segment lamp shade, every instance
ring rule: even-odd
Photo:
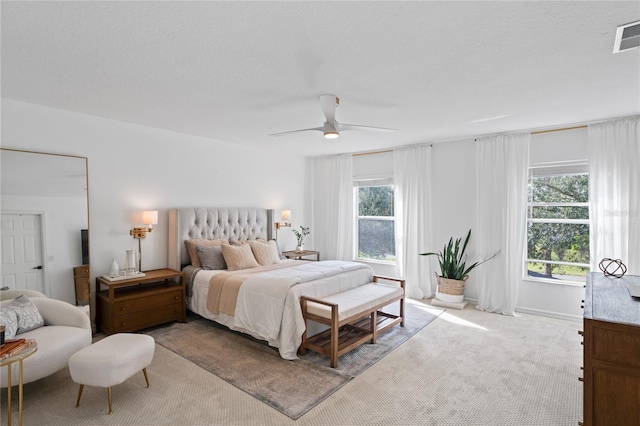
[[[156,225],[158,222],[158,211],[143,211],[142,218],[142,223],[145,225]]]
[[[291,210],[283,210],[281,213],[282,220],[285,221],[289,221],[291,217]]]

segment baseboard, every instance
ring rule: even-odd
[[[583,322],[583,316],[580,316],[548,311],[537,309],[516,307],[515,310],[517,312],[542,316],[559,319],[571,321],[576,322]]]
[[[579,316],[538,309],[520,307],[516,306],[515,311],[521,313],[541,316],[571,321],[574,322],[583,322],[583,316]],[[472,302],[475,306],[477,303],[477,299],[465,298],[466,301]]]

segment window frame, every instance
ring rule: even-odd
[[[359,257],[359,222],[361,219],[366,220],[378,220],[393,221],[394,243],[394,248],[397,244],[396,231],[396,221],[397,221],[395,205],[396,195],[396,187],[391,179],[376,179],[354,180],[354,185],[353,189],[354,193],[354,252],[353,256],[355,261],[366,263],[371,263],[389,265],[397,265],[398,259],[397,252],[394,252],[395,260],[383,260]],[[394,216],[363,216],[359,215],[359,200],[360,202],[359,189],[362,187],[391,187],[393,194],[394,212]]]
[[[591,231],[591,223],[590,200],[583,202],[553,202],[547,203],[530,201],[528,195],[527,200],[527,212],[525,222],[525,236],[527,242],[529,237],[529,224],[534,223],[579,224],[587,225],[590,233]],[[530,186],[534,177],[553,176],[565,176],[586,175],[590,179],[589,172],[588,162],[582,161],[573,161],[575,162],[548,163],[533,165],[529,165],[527,182]],[[584,281],[575,281],[564,279],[554,279],[538,277],[529,275],[528,263],[536,263],[584,267],[585,268],[590,268],[591,264],[572,262],[546,260],[531,258],[528,255],[528,243],[526,243],[524,249],[523,276],[523,280],[528,281],[580,287],[584,286]],[[531,211],[533,207],[586,207],[589,214],[589,219],[547,218],[531,218]],[[589,258],[591,258],[591,248],[589,244]]]

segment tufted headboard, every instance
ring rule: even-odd
[[[217,208],[178,208],[169,210],[168,267],[175,270],[181,270],[183,266],[189,264],[189,257],[183,241],[190,239],[216,239],[220,238],[242,240],[264,238],[268,240],[272,239],[274,220],[274,210],[255,208],[235,208],[227,207]]]

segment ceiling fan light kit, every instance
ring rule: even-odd
[[[309,131],[321,131],[326,139],[337,139],[340,135],[340,131],[347,130],[378,132],[392,132],[397,129],[384,128],[358,125],[344,124],[339,123],[335,118],[336,107],[339,106],[339,98],[334,95],[320,95],[320,105],[325,117],[325,121],[322,127],[309,128],[272,134],[269,136],[279,136],[287,134]]]
[[[336,139],[339,137],[339,133],[336,131],[328,131],[324,133],[324,137],[327,139]]]

